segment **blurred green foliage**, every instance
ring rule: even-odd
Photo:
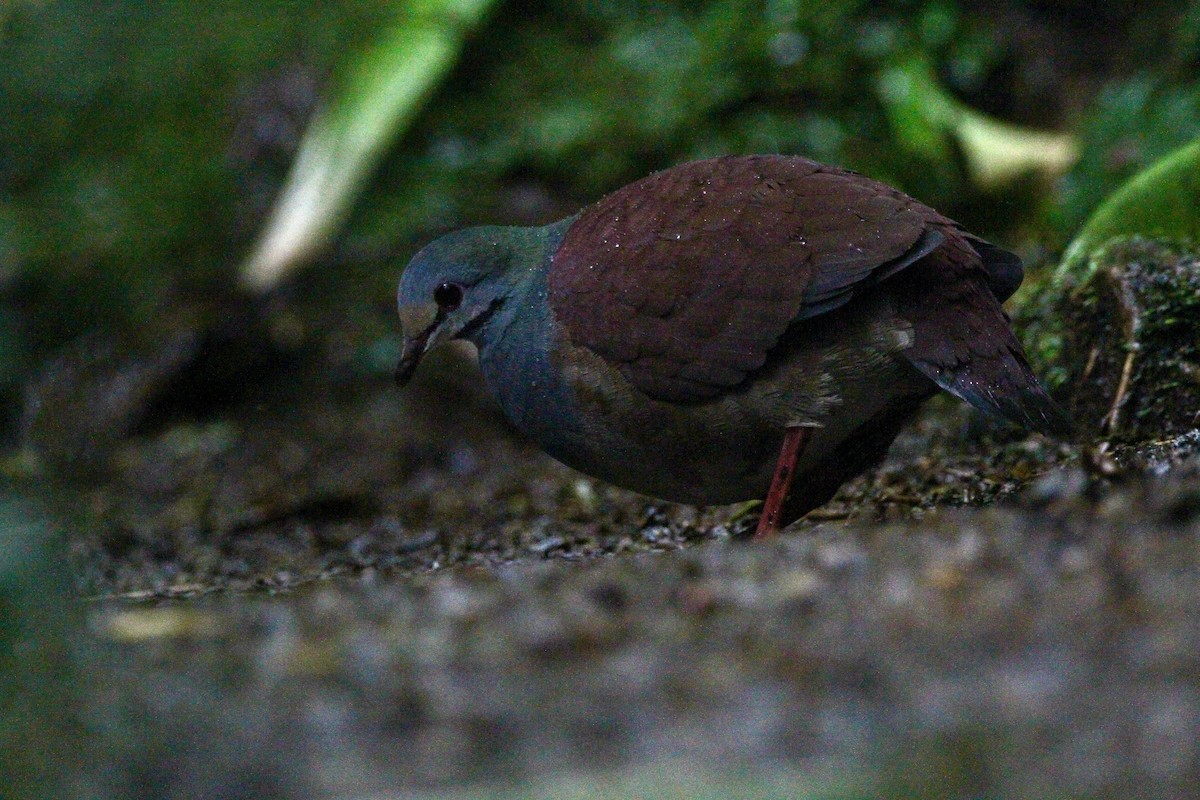
[[[355,48],[367,23],[389,3],[293,4],[247,4],[228,2],[83,2],[17,3],[0,33],[0,102],[6,113],[0,133],[0,251],[6,272],[36,277],[35,297],[54,304],[53,329],[34,331],[53,341],[114,320],[141,320],[161,304],[166,287],[179,284],[201,290],[228,274],[233,251],[249,232],[240,217],[254,188],[256,159],[296,138],[302,120],[286,120],[286,97],[255,108],[255,85],[295,65],[320,76],[340,53]],[[305,87],[284,87],[280,91],[303,92]]]
[[[1113,239],[1137,236],[1194,244],[1200,242],[1200,136],[1189,144],[1174,151],[1128,181],[1105,200],[1082,228],[1064,255],[1057,277],[1073,281],[1089,271],[1088,261]]]
[[[241,273],[241,286],[261,292],[279,284],[291,268],[325,252],[344,221],[348,212],[399,133],[409,127],[427,99],[454,65],[465,39],[487,15],[496,0],[408,0],[406,14],[383,21],[373,41],[353,54],[327,89],[322,105],[310,120],[291,169],[258,242]]]
[[[1195,78],[1176,83],[1163,76],[1140,74],[1128,80],[1109,83],[1097,96],[1082,125],[1082,135],[1087,145],[1077,166],[1063,181],[1062,199],[1057,211],[1056,223],[1062,232],[1071,233],[1081,225],[1100,202],[1128,179],[1183,144],[1200,136],[1200,81]],[[1200,30],[1200,14],[1193,14],[1195,27]]]
[[[66,763],[76,764],[86,755],[79,750],[81,728],[73,715],[71,697],[74,687],[74,655],[66,637],[80,625],[80,616],[67,598],[68,584],[64,560],[53,546],[52,528],[43,511],[32,503],[15,497],[6,489],[0,492],[0,796],[35,799],[61,797],[68,781]]]
[[[1095,203],[1153,155],[1137,151],[1120,171],[1087,162],[1085,177],[1068,180],[1065,211],[1052,196],[1048,207],[1020,193],[990,197],[969,184],[961,154],[889,95],[886,76],[914,58],[934,64],[948,89],[966,102],[1020,115],[1026,124],[1078,126],[1107,145],[1102,132],[1122,125],[1129,107],[1115,102],[1088,108],[1087,98],[1057,98],[1053,105],[1011,76],[1014,62],[1037,54],[1020,50],[1027,33],[1011,26],[1031,22],[1025,6],[1046,7],[1047,36],[1061,38],[1084,18],[1103,18],[1079,48],[1095,47],[1107,35],[1113,66],[1139,70],[1122,76],[1087,74],[1105,96],[1138,82],[1189,97],[1199,90],[1195,41],[1175,32],[1197,15],[1200,4],[1193,2],[1181,27],[1181,3],[1145,3],[1134,16],[1116,18],[1068,3],[1016,3],[1006,17],[944,0],[903,1],[755,2],[727,0],[707,3],[560,3],[493,27],[464,54],[464,64],[409,140],[404,159],[396,159],[361,208],[360,230],[368,236],[395,235],[397,218],[424,232],[503,212],[479,202],[506,203],[498,187],[513,176],[532,176],[582,203],[658,167],[723,153],[794,152],[851,167],[891,183],[992,232],[1025,220],[1052,234],[1058,247]],[[1173,130],[1147,132],[1161,152],[1185,140],[1200,121],[1200,105],[1176,101]],[[1155,56],[1121,59],[1122,46],[1139,46],[1148,38],[1156,43]],[[1156,94],[1145,105],[1161,106]]]
[[[373,295],[395,278],[391,256],[442,230],[478,221],[545,222],[655,168],[720,153],[793,152],[854,168],[897,185],[992,236],[1021,229],[1052,250],[1060,248],[1095,205],[1129,175],[1200,132],[1200,0],[1162,0],[1120,8],[1061,0],[967,4],[940,0],[728,0],[658,3],[565,1],[503,4],[465,44],[457,67],[392,151],[354,211],[333,260],[374,261],[380,281],[362,290]],[[156,338],[181,298],[213,298],[227,292],[270,208],[328,77],[352,61],[385,25],[404,24],[405,2],[268,3],[29,0],[5,5],[0,29],[0,288],[10,302],[0,314],[0,394],[9,399],[43,353],[86,331],[108,327]],[[1084,157],[1057,187],[1034,182],[986,192],[971,184],[961,151],[888,97],[888,71],[916,59],[929,65],[956,101],[1023,125],[1079,132]]]
[[[932,52],[938,60],[971,61],[990,51],[988,29],[968,22],[952,3],[877,3],[848,0],[814,3],[727,1],[659,4],[569,3],[528,15],[476,42],[456,80],[429,110],[425,123],[413,137],[413,158],[395,162],[364,208],[363,221],[370,230],[389,231],[396,217],[423,229],[449,227],[478,213],[479,184],[495,186],[514,174],[531,174],[582,203],[656,168],[685,160],[727,153],[794,152],[852,166],[935,199],[952,195],[963,175],[949,159],[931,163],[918,148],[899,147],[875,86],[879,71],[910,52]]]

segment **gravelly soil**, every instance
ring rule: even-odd
[[[923,519],[866,526],[825,523],[761,545],[709,540],[670,551],[585,560],[526,560],[492,567],[466,566],[409,576],[373,571],[315,582],[282,596],[230,594],[152,605],[105,601],[94,606],[90,622],[105,644],[101,663],[111,690],[89,701],[107,717],[123,714],[154,747],[126,752],[126,767],[152,771],[158,787],[142,796],[186,796],[198,786],[212,786],[209,796],[345,796],[407,788],[538,777],[566,769],[597,769],[666,758],[701,764],[805,765],[830,759],[870,771],[885,786],[922,778],[952,796],[1186,796],[1195,781],[1200,708],[1200,628],[1194,610],[1200,595],[1200,495],[1193,481],[1138,482],[1096,500],[1081,472],[1048,477],[1018,504],[1001,509],[940,511]]]

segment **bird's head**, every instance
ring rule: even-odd
[[[534,235],[541,229],[502,227],[480,227],[458,231],[435,240],[417,253],[403,273],[398,290],[398,304],[404,339],[403,351],[396,375],[397,384],[404,385],[412,377],[424,353],[439,342],[460,338],[478,341],[477,336],[484,335],[488,323],[506,301],[514,295],[532,270],[542,266],[545,238]]]

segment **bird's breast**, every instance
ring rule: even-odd
[[[495,396],[513,424],[559,461],[603,480],[659,498],[696,504],[727,503],[761,496],[768,485],[785,427],[796,423],[817,427],[799,469],[801,474],[828,457],[862,425],[901,398],[928,393],[932,384],[895,356],[911,342],[911,332],[891,314],[887,301],[865,300],[795,329],[773,350],[766,364],[740,385],[704,402],[678,403],[650,398],[625,378],[618,364],[572,342],[547,306],[535,314],[527,308],[522,319],[509,327],[503,343],[481,351],[481,365]]]

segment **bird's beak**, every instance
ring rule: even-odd
[[[427,350],[433,345],[437,338],[435,334],[439,328],[442,320],[437,314],[437,307],[433,304],[424,304],[405,308],[400,311],[402,327],[405,332],[402,354],[396,370],[395,377],[397,385],[402,387],[407,384],[414,374],[421,359]]]
[[[433,328],[428,328],[416,336],[410,338],[406,337],[401,357],[396,370],[395,379],[398,386],[402,387],[406,385],[414,374],[418,365],[428,346],[428,340]]]

